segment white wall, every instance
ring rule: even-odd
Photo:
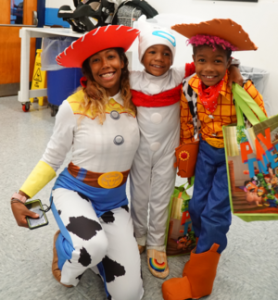
[[[173,17],[167,22],[164,20],[165,25],[170,26],[179,23],[187,22],[188,23],[208,20],[214,18],[230,18],[240,24],[249,34],[252,40],[259,48],[257,51],[235,52],[233,56],[240,59],[243,65],[255,67],[266,70],[270,73],[266,85],[264,92],[264,97],[267,104],[267,110],[270,115],[278,114],[278,108],[275,91],[276,83],[278,79],[278,0],[261,0],[257,3],[222,1],[198,0],[146,0],[161,14],[179,14],[179,17]],[[185,38],[177,34],[178,49],[174,66],[180,66],[187,62],[191,62],[191,47],[185,47]],[[63,5],[69,5],[74,9],[73,0],[46,0],[46,8],[58,8]],[[136,54],[131,61],[137,70],[139,68]]]
[[[59,8],[64,5],[68,5],[72,8],[74,8],[73,0],[46,0],[46,7],[49,8]]]
[[[255,67],[269,71],[270,74],[266,84],[266,88],[264,92],[264,96],[266,100],[270,105],[268,108],[268,114],[278,114],[277,86],[278,74],[278,0],[261,0],[257,3],[219,1],[179,0],[147,0],[149,4],[153,6],[160,14],[182,14],[191,18],[201,18],[201,20],[207,20],[215,18],[230,18],[241,25],[250,36],[252,40],[259,48],[257,51],[235,52],[233,56],[240,59],[243,65]],[[190,53],[186,50],[185,61],[191,61]],[[176,63],[183,62],[178,55]],[[180,22],[180,17],[177,21]]]
[[[68,22],[62,20],[62,18],[58,18],[58,11],[60,7],[64,5],[69,5],[73,10],[74,6],[73,1],[71,0],[46,0],[45,7],[45,25],[51,26],[52,25],[60,25],[64,27],[70,27]]]

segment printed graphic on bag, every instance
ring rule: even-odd
[[[252,129],[255,139],[241,139],[240,148],[236,145],[239,140],[236,126],[225,127],[225,139],[226,151],[228,162],[229,180],[233,212],[237,214],[248,213],[278,214],[278,124],[278,116],[276,116],[254,126]]]
[[[170,211],[168,227],[168,232],[166,248],[166,252],[167,256],[171,256],[183,254],[189,254],[192,249],[196,246],[196,241],[194,232],[192,226],[192,222],[188,210],[188,206],[190,199],[189,195],[184,191],[179,191],[177,196],[177,190],[182,188],[176,188],[171,200],[170,207]]]

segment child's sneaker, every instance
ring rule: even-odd
[[[159,251],[154,249],[150,249],[148,250],[147,251],[147,257],[148,265],[149,269],[153,276],[163,279],[166,278],[169,274],[169,268],[168,266],[166,253],[163,251]]]

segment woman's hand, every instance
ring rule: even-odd
[[[239,84],[241,86],[243,86],[243,82],[244,80],[240,72],[238,67],[234,65],[231,65],[229,68],[228,85],[229,88],[232,88],[232,84],[233,82]]]
[[[19,226],[28,228],[28,224],[26,219],[27,215],[28,217],[36,219],[39,218],[39,215],[27,209],[27,208],[23,203],[19,202],[11,202],[11,207],[15,218],[18,225]]]

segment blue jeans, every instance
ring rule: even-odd
[[[224,148],[215,148],[211,146],[205,141],[201,140],[200,143],[195,173],[195,178],[193,196],[189,204],[189,212],[191,217],[194,230],[196,235],[199,239],[197,246],[196,253],[202,253],[208,251],[215,242],[220,245],[217,253],[221,253],[227,246],[227,239],[226,235],[229,229],[231,222],[231,213],[229,199],[227,174]]]

